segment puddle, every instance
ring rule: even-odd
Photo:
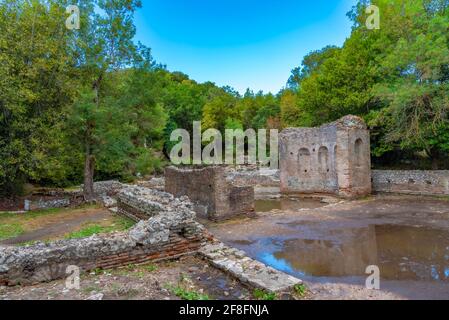
[[[232,245],[247,252],[251,256],[275,268],[304,279],[335,277],[346,277],[365,276],[365,268],[370,265],[377,265],[380,269],[382,280],[401,280],[440,281],[449,282],[449,232],[430,228],[387,224],[372,225],[355,227],[337,227],[324,224],[305,224],[303,232],[299,231],[294,238],[271,237],[251,238],[245,241],[232,241]]]
[[[313,209],[322,207],[326,205],[326,203],[322,203],[320,199],[302,198],[295,199],[289,198],[280,198],[282,199],[258,200],[255,201],[255,211],[260,213],[265,212],[269,212],[275,210],[282,210],[286,211],[290,210],[307,209]]]

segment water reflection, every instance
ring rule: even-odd
[[[312,234],[316,236],[290,239],[274,238],[261,238],[245,244],[234,244],[256,258],[273,267],[299,277],[308,276],[325,277],[364,276],[367,265],[378,265],[381,270],[382,279],[391,280],[426,280],[449,281],[449,235],[447,231],[418,227],[395,225],[372,225],[364,227],[321,230],[317,232],[301,232],[301,234]],[[307,227],[316,229],[320,224]]]

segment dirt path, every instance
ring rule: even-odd
[[[33,241],[41,241],[60,237],[76,229],[81,227],[85,224],[91,222],[101,222],[109,219],[114,215],[105,209],[91,209],[87,210],[83,210],[70,215],[49,216],[43,223],[45,225],[32,231],[27,232],[17,237],[4,240],[0,242],[1,245],[15,245]]]

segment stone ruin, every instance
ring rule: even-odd
[[[186,196],[191,200],[194,205],[194,210],[200,217],[209,219],[215,221],[225,220],[242,215],[250,215],[254,214],[254,187],[235,185],[226,179],[226,171],[224,167],[218,166],[205,166],[207,167],[189,168],[168,167],[165,171],[165,191],[172,194],[176,197]]]
[[[106,269],[134,264],[178,258],[184,255],[196,253],[210,238],[203,226],[195,221],[195,213],[192,209],[192,205],[186,198],[176,199],[170,194],[134,186],[123,189],[119,194],[120,199],[127,199],[127,207],[121,207],[120,213],[130,216],[137,214],[141,217],[147,219],[141,221],[128,232],[120,232],[102,235],[97,235],[83,239],[63,240],[50,243],[40,243],[23,247],[0,247],[0,285],[13,285],[22,284],[26,285],[49,281],[66,277],[67,267],[72,265],[77,266],[84,272],[99,268]]]
[[[246,256],[243,252],[226,246],[212,237],[201,224],[195,221],[196,214],[193,210],[193,205],[187,197],[176,198],[171,194],[138,186],[121,185],[122,191],[117,184],[115,189],[118,197],[118,213],[139,221],[130,231],[93,236],[89,238],[57,241],[49,243],[39,243],[22,247],[0,247],[0,286],[30,285],[68,277],[68,267],[75,266],[79,267],[81,273],[99,269],[108,269],[129,265],[175,259],[187,255],[198,255],[215,267],[235,278],[248,287],[276,293],[281,296],[291,297],[295,286],[301,284],[301,280],[267,266]],[[109,195],[108,187],[104,188]]]
[[[372,189],[371,180],[370,137],[366,124],[361,118],[354,116],[346,116],[337,121],[315,128],[292,128],[284,130],[280,136],[280,166],[281,192],[287,194],[312,194],[316,193],[333,194],[346,198],[351,198],[370,194]]]

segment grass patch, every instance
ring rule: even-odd
[[[198,291],[194,289],[193,283],[191,279],[187,276],[183,274],[182,275],[176,286],[167,285],[167,289],[175,295],[184,300],[193,301],[200,301],[211,300],[208,295]]]
[[[86,225],[81,229],[70,233],[65,236],[66,239],[75,239],[86,238],[98,234],[108,233],[118,231],[123,231],[127,230],[132,227],[135,223],[131,220],[123,217],[114,217],[115,221],[111,224],[106,226],[98,224],[92,224],[90,223]]]
[[[78,231],[74,232],[71,233],[66,236],[66,239],[75,239],[86,238],[96,234],[103,233],[108,231],[108,228],[100,225],[93,225],[86,227]]]
[[[10,239],[18,236],[26,232],[38,229],[46,218],[50,218],[54,220],[58,214],[66,214],[72,211],[80,210],[91,209],[97,208],[97,206],[85,206],[75,209],[58,208],[56,209],[48,209],[31,212],[23,213],[16,213],[6,212],[0,214],[0,240]]]
[[[255,289],[253,292],[253,297],[258,300],[266,300],[264,301],[272,300],[276,300],[277,298],[277,297],[276,293],[272,293],[259,289]]]
[[[25,232],[21,224],[17,223],[11,223],[9,224],[0,224],[0,240],[2,240],[16,237]]]
[[[158,267],[155,265],[146,265],[148,266],[144,266],[145,271],[149,272],[151,272],[149,273],[154,272],[158,270]]]
[[[189,290],[180,286],[177,286],[170,288],[171,292],[180,298],[184,300],[193,301],[201,301],[210,300],[209,296],[206,294],[200,293],[194,290]]]
[[[293,287],[295,288],[293,288],[296,295],[302,298],[303,296],[304,298],[307,293],[308,289],[307,288],[304,284],[298,284]]]

